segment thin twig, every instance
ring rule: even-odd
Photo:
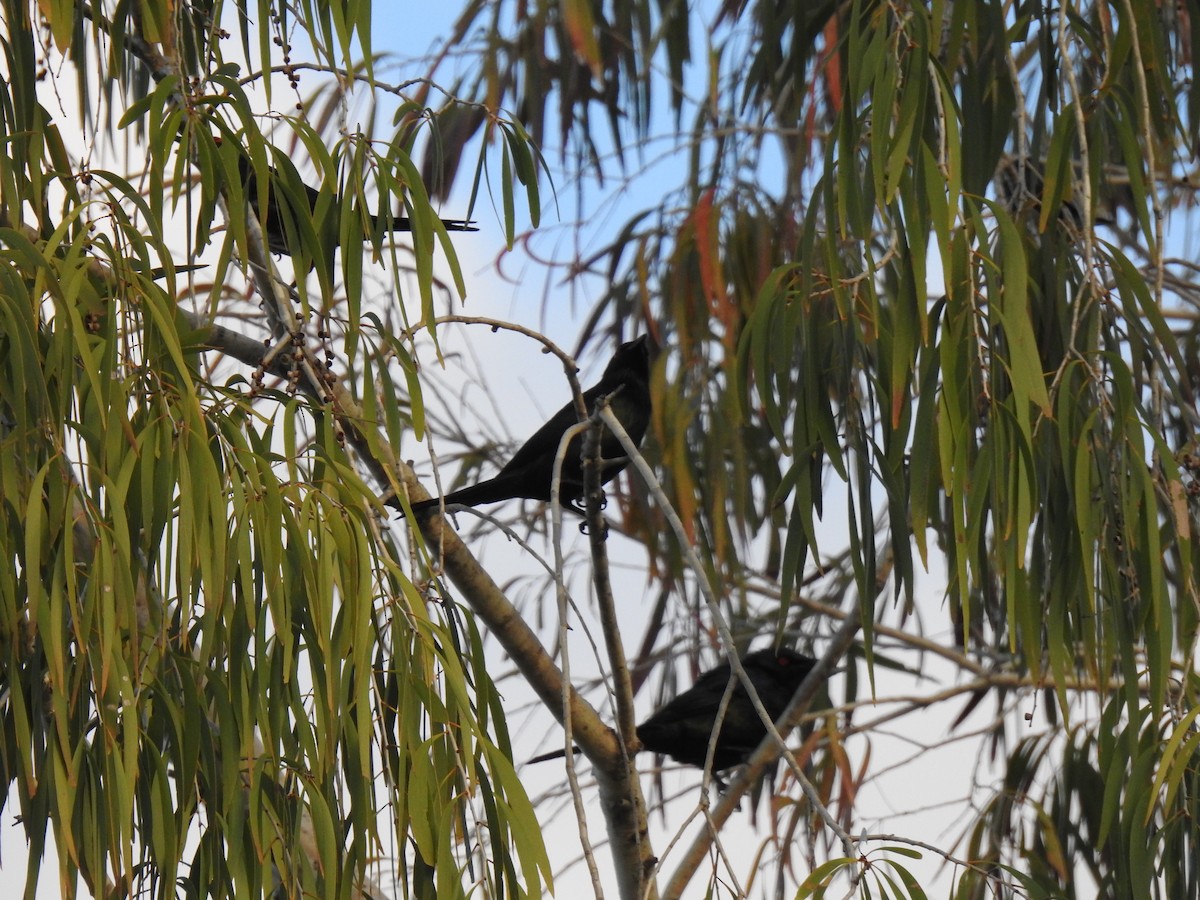
[[[565,565],[563,557],[561,536],[562,512],[560,498],[562,466],[572,437],[589,427],[585,422],[567,429],[561,437],[555,456],[551,484],[553,519],[554,576],[559,617],[559,651],[560,667],[563,674],[562,687],[564,697],[572,688],[570,676],[568,630],[569,632],[568,595],[565,582]],[[596,899],[603,898],[603,890],[587,825],[586,811],[575,762],[573,728],[569,706],[564,703],[565,716],[561,717],[566,748],[565,759],[567,776],[583,855]]]

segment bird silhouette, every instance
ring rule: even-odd
[[[567,403],[535,432],[491,479],[454,491],[444,497],[446,506],[458,504],[471,506],[516,498],[550,502],[555,459],[563,434],[579,421],[574,403]],[[608,397],[613,412],[635,444],[640,445],[650,422],[651,400],[649,388],[649,348],[647,335],[620,345],[608,364],[599,382],[584,392],[583,397],[589,413],[593,412],[598,398]],[[581,451],[583,446],[582,435],[577,435],[569,443],[561,468],[560,501],[582,513],[581,499],[584,491]],[[601,473],[602,484],[611,481],[629,462],[616,436],[604,429],[600,443],[601,458],[606,461]],[[437,507],[440,501],[436,498],[411,504],[414,513]]]
[[[286,181],[276,168],[268,167],[270,178],[265,213],[261,206],[258,180],[254,168],[246,155],[238,154],[238,168],[247,200],[262,225],[268,248],[272,253],[292,255],[286,223],[291,220],[291,211],[297,202],[306,204],[309,216],[315,214],[319,190],[306,183],[302,183],[303,195],[293,201],[282,186]],[[394,232],[407,232],[412,230],[411,220],[405,216],[394,216],[389,218],[367,213],[366,218],[372,233],[383,230]],[[327,227],[322,229],[320,237],[331,265],[333,252],[340,243],[338,216],[334,213],[326,218]],[[446,231],[473,232],[478,230],[471,221],[459,219],[441,219]],[[335,198],[335,205],[342,202],[341,198]]]
[[[703,673],[692,687],[669,702],[637,727],[637,735],[643,749],[669,757],[683,764],[704,768],[721,702],[730,682],[731,666],[727,661]],[[771,721],[777,720],[786,708],[802,682],[816,664],[815,659],[787,648],[765,649],[750,653],[742,659],[742,665]],[[767,735],[767,730],[741,680],[736,680],[715,741],[712,770],[718,772],[744,763]],[[529,760],[533,763],[566,756],[562,749]]]

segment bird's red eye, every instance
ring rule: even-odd
[[[785,667],[791,665],[791,658],[784,656],[777,656],[777,663],[781,666]]]

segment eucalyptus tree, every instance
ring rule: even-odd
[[[1192,69],[1192,5],[800,2],[466,4],[432,48],[405,46],[371,5],[6,4],[0,209],[0,427],[3,511],[1,761],[30,846],[31,886],[53,835],[63,887],[107,893],[540,894],[579,852],[542,839],[562,814],[577,819],[591,878],[630,897],[757,886],[912,896],[947,881],[954,896],[1197,896],[1195,865],[1197,409],[1200,355],[1191,217],[1197,88]],[[561,555],[571,523],[546,504],[513,504],[462,534],[506,533],[533,574],[502,582],[440,514],[398,521],[387,510],[440,494],[507,457],[461,417],[437,412],[448,329],[507,330],[556,354],[578,399],[575,355],[647,332],[656,343],[649,438],[601,507],[597,466],[588,502],[586,560]],[[710,810],[695,790],[662,806],[707,824],[669,847],[656,840],[635,766],[634,696],[650,683],[657,704],[676,692],[678,654],[697,672],[767,636],[824,657],[782,723],[805,721],[780,776],[760,780],[784,746],[773,734]],[[570,764],[571,807],[532,802],[515,769],[495,646],[590,760],[610,843],[592,850],[580,780]],[[950,742],[983,759],[945,834],[878,828],[863,793],[907,762],[870,752],[904,726],[922,754]],[[564,351],[531,325],[459,314],[465,253],[520,259],[547,287],[547,312],[569,290],[584,312],[579,344]],[[578,622],[576,564],[589,574],[614,715],[560,667],[563,629]],[[614,602],[607,556],[619,535],[654,598],[634,631]],[[721,850],[738,799],[754,789],[774,796],[755,818],[762,846],[753,863]],[[892,673],[937,670],[939,683],[896,694]],[[440,214],[484,219],[483,237],[447,233]],[[913,867],[916,854],[948,862],[942,882]],[[413,230],[403,246],[387,235],[400,215]],[[437,448],[409,466],[405,443]],[[817,704],[818,682],[848,658]]]

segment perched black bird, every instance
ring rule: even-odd
[[[637,727],[637,734],[645,749],[670,757],[683,764],[704,767],[717,713],[731,676],[731,666],[726,662],[702,674],[692,688],[679,695]],[[817,661],[785,647],[777,651],[766,649],[748,654],[741,663],[773,722],[781,715],[801,683]],[[738,681],[734,685],[714,750],[713,771],[720,771],[744,763],[766,736],[767,730],[742,683]]]
[[[290,255],[286,225],[284,203],[292,210],[296,201],[290,200],[279,185],[282,179],[276,170],[270,168],[272,185],[268,191],[265,216],[260,206],[259,190],[256,174],[248,157],[239,153],[238,166],[247,200],[262,224],[269,251],[273,253]],[[372,231],[386,228],[391,231],[411,231],[412,224],[408,217],[394,216],[388,222],[375,215],[367,215]],[[336,217],[330,219],[330,226],[322,236],[330,257],[340,241]],[[478,230],[470,220],[442,219],[442,223],[448,231],[472,232]],[[314,213],[319,195],[318,189],[303,183],[304,198],[310,215]]]
[[[564,432],[579,422],[574,404],[568,403],[526,441],[493,478],[445,495],[445,504],[475,505],[516,498],[550,501],[555,458]],[[649,385],[649,349],[647,335],[620,345],[607,366],[599,382],[584,392],[584,400],[590,413],[599,397],[607,395],[613,412],[635,444],[640,445],[649,424],[651,409]],[[581,499],[584,491],[581,452],[584,444],[580,434],[567,447],[561,470],[560,501],[582,512]],[[615,436],[605,429],[601,438],[601,458],[607,461],[601,473],[602,484],[610,481],[628,464],[624,450]],[[433,499],[411,504],[414,512],[437,507],[440,501]]]
[[[703,768],[705,764],[717,714],[731,677],[731,666],[726,662],[702,674],[693,687],[676,697],[636,728],[644,749],[668,756],[680,763]],[[787,648],[757,650],[742,659],[742,664],[769,716],[775,721],[782,714],[803,680],[816,664],[816,660]],[[713,771],[720,771],[744,763],[763,740],[768,731],[740,680],[735,682],[714,748]],[[539,762],[563,756],[565,751],[560,750],[536,758],[530,762]]]

